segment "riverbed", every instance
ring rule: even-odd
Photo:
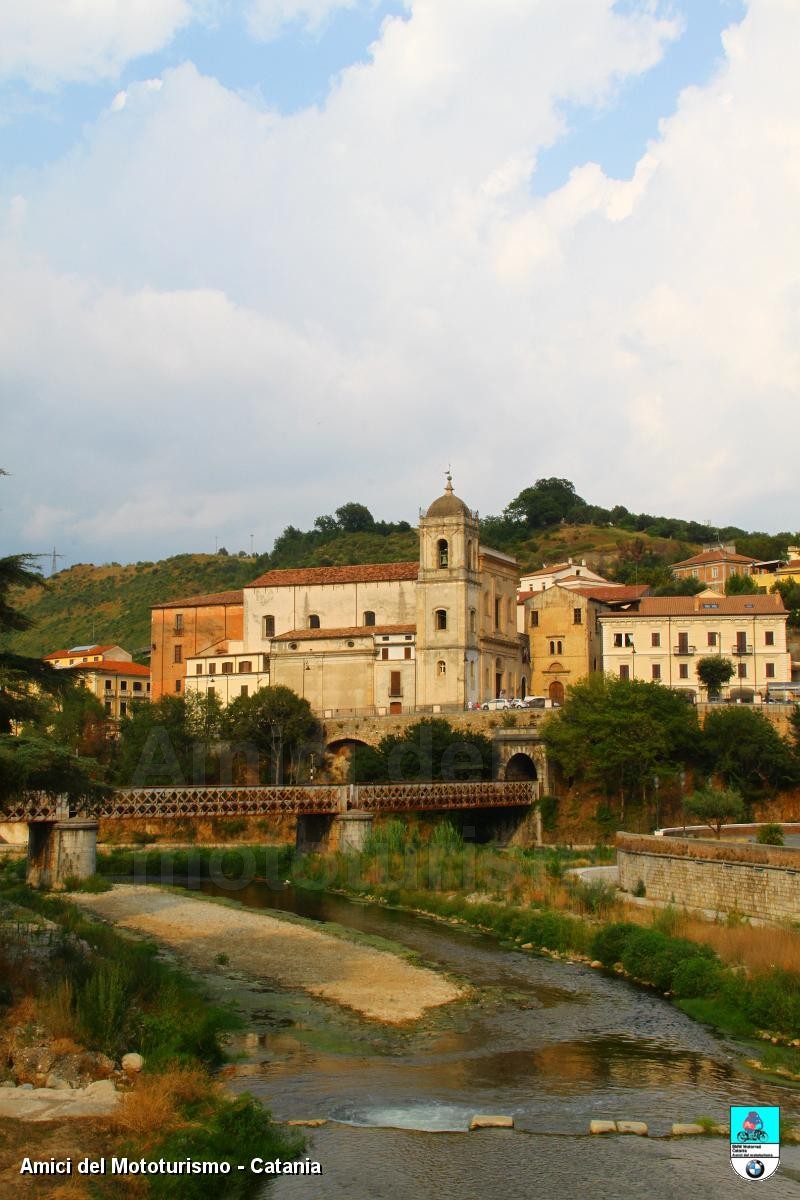
[[[328,1124],[309,1131],[309,1153],[323,1164],[322,1178],[277,1180],[265,1193],[277,1200],[509,1200],[543,1196],[639,1197],[722,1196],[743,1185],[732,1175],[725,1138],[666,1140],[671,1124],[705,1115],[725,1123],[729,1104],[781,1103],[784,1115],[800,1116],[797,1094],[746,1074],[738,1050],[652,993],[589,967],[502,949],[489,937],[415,916],[314,893],[256,884],[231,892],[203,882],[203,893],[227,895],[251,909],[273,909],[387,938],[417,953],[422,962],[467,986],[466,998],[433,1010],[405,1027],[382,1026],[312,995],[210,963],[202,976],[214,994],[236,1001],[247,1015],[248,1032],[237,1045],[244,1059],[230,1086],[256,1094],[280,1120],[325,1119]],[[653,1137],[589,1137],[589,1121],[595,1118],[644,1120]],[[800,1196],[800,1149],[785,1147],[782,1174],[769,1182],[770,1196]],[[517,1128],[467,1133],[468,1122],[475,1113],[512,1114]]]

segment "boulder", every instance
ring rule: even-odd
[[[11,1054],[11,1062],[13,1075],[19,1083],[28,1083],[42,1087],[55,1062],[55,1056],[47,1045],[35,1045],[26,1047],[16,1047]]]
[[[83,1090],[86,1096],[97,1097],[97,1098],[114,1096],[116,1090],[112,1081],[108,1079],[103,1079],[91,1083]]]
[[[590,964],[591,968],[596,969],[603,969],[603,963],[599,960],[592,960]]]
[[[72,1084],[55,1071],[51,1071],[48,1075],[45,1082],[45,1087],[54,1090],[71,1090]]]
[[[470,1131],[474,1130],[490,1128],[514,1128],[514,1120],[512,1116],[498,1115],[474,1115],[469,1125]]]
[[[680,1137],[683,1136],[696,1136],[703,1135],[706,1131],[704,1126],[694,1123],[674,1123],[671,1128],[672,1136]]]
[[[648,1136],[648,1126],[646,1123],[637,1121],[617,1121],[617,1129],[619,1133],[626,1134],[630,1134],[640,1136]]]
[[[140,1054],[133,1052],[124,1054],[121,1061],[122,1068],[126,1073],[133,1074],[138,1074],[142,1069],[144,1065],[144,1058]]]
[[[609,1120],[602,1120],[596,1119],[591,1121],[589,1129],[590,1134],[597,1135],[611,1134],[617,1132],[616,1122]]]

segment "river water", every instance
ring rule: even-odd
[[[408,1030],[382,1028],[304,994],[293,994],[231,974],[206,977],[213,990],[236,1000],[247,1014],[249,1033],[242,1041],[249,1074],[233,1084],[258,1096],[279,1120],[325,1118],[329,1124],[309,1131],[309,1154],[323,1164],[322,1178],[285,1177],[264,1193],[280,1200],[525,1200],[531,1197],[651,1197],[722,1196],[747,1185],[731,1172],[726,1139],[661,1140],[673,1122],[704,1116],[727,1122],[729,1104],[781,1104],[783,1116],[800,1115],[799,1093],[765,1084],[744,1073],[736,1049],[689,1019],[658,996],[588,967],[504,950],[491,938],[422,918],[319,894],[254,884],[232,894],[205,882],[202,891],[230,896],[251,907],[282,910],[390,939],[415,951],[423,961],[470,984],[470,998],[435,1012]],[[771,1197],[800,1197],[800,1149],[784,1147],[781,1173],[764,1184]],[[588,1126],[593,1118],[646,1120],[652,1137],[589,1137]],[[470,1118],[476,1113],[512,1114],[516,1129],[466,1133]]]

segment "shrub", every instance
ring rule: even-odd
[[[633,896],[639,898],[645,897],[646,893],[646,886],[643,880],[639,878],[633,890]]]
[[[764,825],[758,832],[756,841],[760,844],[765,845],[784,846],[784,836],[782,827],[779,823],[771,822]]]
[[[429,843],[432,848],[448,851],[457,851],[462,850],[464,845],[463,836],[460,830],[456,828],[450,820],[443,820],[434,826]]]
[[[747,1015],[758,1028],[796,1033],[800,1026],[800,975],[780,968],[775,968],[754,976],[743,985],[741,1003]]]
[[[85,878],[79,878],[72,876],[68,877],[64,882],[64,889],[68,892],[78,892],[95,894],[109,891],[112,887],[111,883],[100,875],[96,874]]]
[[[555,829],[557,824],[559,803],[557,797],[550,795],[543,795],[538,802],[541,815],[542,827],[545,832],[552,833]]]
[[[705,997],[714,993],[720,985],[720,964],[712,959],[696,954],[679,962],[672,975],[672,990],[677,998]]]
[[[630,936],[639,930],[639,926],[629,922],[623,922],[610,925],[598,931],[594,936],[591,943],[591,954],[608,968],[621,961],[624,949]]]
[[[85,1038],[97,1045],[105,1052],[113,1056],[118,1052],[127,1021],[129,997],[129,975],[119,963],[100,962],[78,992],[76,1006],[78,1019]]]
[[[390,819],[372,828],[366,840],[364,850],[365,855],[372,856],[383,854],[401,854],[405,848],[407,828],[403,821],[396,819]]]

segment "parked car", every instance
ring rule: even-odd
[[[500,697],[484,701],[481,707],[483,710],[494,711],[500,711],[510,709],[511,703],[509,699],[505,697]]]

